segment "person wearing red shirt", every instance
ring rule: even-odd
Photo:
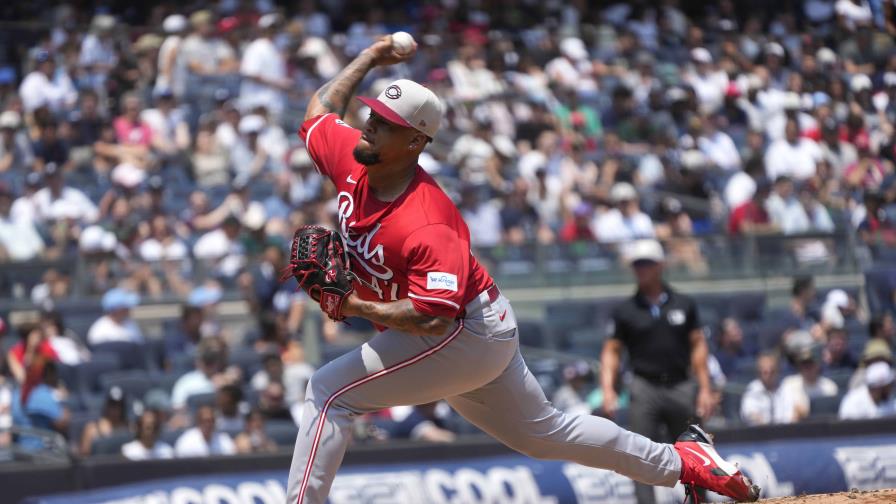
[[[520,354],[516,319],[509,303],[471,251],[469,231],[456,206],[417,162],[420,154],[437,133],[442,115],[441,102],[431,90],[403,78],[388,85],[377,98],[359,98],[371,111],[361,131],[341,121],[355,88],[373,67],[406,61],[415,51],[397,54],[388,35],[372,44],[311,98],[299,132],[318,171],[332,181],[337,190],[338,227],[351,257],[351,271],[357,275],[354,291],[343,300],[342,315],[367,319],[383,330],[368,342],[321,367],[309,380],[286,491],[289,504],[324,503],[349,442],[353,416],[399,405],[427,404],[442,398],[472,423],[516,450],[537,458],[570,460],[588,466],[609,469],[647,484],[673,486],[679,480],[690,486],[706,487],[741,500],[756,500],[759,491],[734,466],[720,459],[707,436],[695,426],[674,445],[656,443],[596,416],[564,414],[551,406]]]
[[[591,230],[591,220],[593,216],[593,209],[589,203],[582,202],[577,205],[560,230],[559,235],[561,241],[569,243],[579,241],[594,241],[595,238]]]
[[[765,203],[770,194],[771,184],[767,179],[762,179],[757,182],[757,187],[751,199],[745,202],[733,209],[729,216],[728,225],[728,232],[732,235],[739,235],[760,234],[774,231],[774,227],[771,223],[770,217],[765,209]]]
[[[8,350],[7,357],[7,362],[12,375],[21,387],[21,400],[24,404],[33,388],[42,381],[44,367],[47,362],[55,362],[59,360],[46,335],[39,325],[30,323],[20,326],[19,331],[21,339]]]

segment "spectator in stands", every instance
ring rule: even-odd
[[[892,366],[893,362],[893,353],[890,347],[884,342],[878,339],[871,339],[866,344],[862,354],[860,364],[849,380],[849,389],[851,390],[861,386],[864,382],[866,368],[877,362],[886,362]]]
[[[765,204],[770,195],[771,185],[766,179],[759,179],[757,183],[756,190],[750,199],[733,210],[730,215],[728,222],[728,233],[734,235],[762,235],[775,233],[779,230],[772,222],[765,208]]]
[[[67,141],[60,137],[59,132],[59,126],[55,119],[48,118],[39,123],[39,135],[32,145],[35,160],[34,167],[39,170],[43,169],[48,163],[54,163],[60,167],[63,172],[70,171],[72,164],[70,156],[70,147]]]
[[[217,414],[216,426],[218,430],[230,433],[236,433],[242,431],[244,426],[244,421],[243,414],[240,410],[241,403],[243,399],[243,394],[241,388],[235,384],[228,384],[218,388],[216,396]]]
[[[207,10],[201,10],[193,13],[189,18],[193,31],[183,42],[178,53],[178,65],[182,65],[192,74],[203,77],[217,77],[235,72],[238,68],[238,63],[233,50],[226,42],[215,36],[214,14]],[[174,88],[175,94],[181,94],[187,90]]]
[[[118,434],[129,429],[126,397],[122,388],[118,386],[113,386],[107,391],[100,418],[85,425],[79,441],[79,453],[85,457],[93,454],[93,444],[98,440]]]
[[[851,372],[857,368],[858,364],[855,358],[851,353],[848,344],[848,332],[842,327],[830,327],[827,332],[827,343],[824,349],[823,355],[823,359],[826,371],[847,371]]]
[[[243,78],[240,90],[240,101],[243,109],[248,110],[260,104],[266,106],[276,121],[281,116],[285,103],[285,93],[291,90],[292,83],[287,77],[286,61],[275,44],[273,39],[282,22],[282,17],[274,12],[260,17],[257,23],[257,38],[248,44],[244,49],[240,66],[240,72]]]
[[[269,453],[277,451],[277,445],[267,435],[265,429],[265,415],[257,408],[252,408],[245,418],[245,429],[237,435],[234,441],[237,453],[243,454],[250,453]]]
[[[240,378],[238,368],[227,368],[228,353],[226,344],[222,338],[215,336],[211,336],[202,339],[197,348],[196,369],[185,374],[178,379],[172,390],[172,405],[174,409],[183,412],[187,406],[187,400],[193,395],[214,393],[216,389],[225,385],[239,382]]]
[[[841,289],[833,289],[827,293],[825,300],[821,308],[821,315],[820,326],[825,331],[831,328],[843,328],[849,321],[854,320],[858,312],[857,303],[847,292]]]
[[[8,430],[13,426],[13,400],[14,384],[8,371],[5,360],[0,359],[0,451],[10,446],[13,441],[12,433]]]
[[[613,309],[612,326],[601,355],[601,385],[603,393],[603,411],[612,418],[620,407],[616,385],[623,347],[627,349],[632,370],[630,420],[631,429],[659,442],[662,427],[670,434],[684,430],[693,417],[710,418],[716,405],[707,366],[708,349],[696,306],[692,299],[672,289],[663,279],[664,255],[662,246],[654,240],[640,240],[629,244],[625,256],[632,268],[636,279],[637,293]],[[652,502],[653,488],[648,486],[636,486],[639,502]]]
[[[175,356],[180,355],[195,355],[196,348],[203,336],[204,315],[202,307],[194,306],[188,303],[186,303],[181,306],[181,313],[177,326],[170,330],[166,331],[163,337],[165,348],[165,353],[167,361],[171,364]]]
[[[170,89],[165,89],[154,92],[155,108],[143,110],[140,114],[140,119],[150,130],[151,145],[156,155],[160,157],[163,163],[178,163],[182,161],[182,157],[191,144],[191,137],[184,110],[179,107],[173,93]]]
[[[63,221],[67,219],[86,224],[95,222],[99,216],[97,207],[81,190],[65,185],[61,167],[54,163],[48,163],[43,170],[43,180],[44,186],[34,194],[35,216],[41,224],[50,221]]]
[[[13,397],[13,416],[15,425],[50,431],[54,431],[64,436],[67,435],[71,414],[64,401],[67,397],[67,392],[59,379],[55,362],[48,362],[43,366],[41,380],[26,397],[21,394],[21,388]],[[19,446],[25,449],[41,449],[44,445],[43,441],[38,438],[23,435],[18,438]]]
[[[640,239],[653,238],[655,235],[652,221],[640,208],[636,189],[629,182],[616,182],[610,192],[610,198],[614,207],[602,212],[599,211],[592,225],[592,230],[598,241],[606,243],[628,242]]]
[[[210,405],[202,405],[197,408],[195,415],[195,427],[186,430],[177,440],[174,448],[176,456],[180,458],[189,457],[203,457],[221,455],[232,455],[236,453],[236,448],[231,437],[227,434],[216,429],[216,416],[214,407]]]
[[[157,65],[158,73],[156,80],[154,91],[159,92],[165,90],[184,90],[184,67],[178,65],[178,55],[183,39],[183,35],[187,28],[187,20],[182,14],[171,14],[164,19],[162,25],[163,30],[167,34],[159,49]]]
[[[415,406],[410,414],[402,420],[390,426],[388,431],[391,438],[400,438],[439,443],[453,442],[456,438],[456,434],[446,428],[437,411],[438,401]]]
[[[261,391],[258,404],[259,408],[267,420],[275,420],[298,421],[298,419],[294,419],[289,407],[285,400],[285,387],[281,382],[271,381]]]
[[[579,360],[565,366],[563,370],[564,383],[554,394],[551,401],[556,408],[566,413],[578,415],[582,414],[589,415],[597,406],[590,403],[596,390],[594,380],[594,374],[590,366],[584,360]]]
[[[801,137],[798,123],[796,119],[791,117],[786,121],[784,138],[772,142],[765,155],[766,172],[769,179],[776,180],[780,175],[788,176],[794,180],[804,181],[816,175],[816,164],[822,159],[822,152],[815,141],[805,137]]]
[[[20,114],[13,110],[7,110],[0,113],[0,173],[6,172],[23,173],[32,167],[34,156],[27,134],[21,130],[22,123]]]
[[[483,188],[472,184],[467,184],[461,188],[461,200],[458,207],[470,230],[471,244],[475,247],[490,247],[498,244],[501,239],[501,227],[500,210],[492,200],[485,200],[482,196]]]
[[[87,333],[87,342],[92,346],[110,342],[127,342],[140,343],[144,341],[141,330],[131,316],[131,310],[140,304],[140,297],[131,291],[120,288],[112,288],[103,295],[101,303],[104,314],[92,324]]]
[[[220,228],[209,232],[201,236],[193,246],[193,254],[196,258],[214,266],[215,273],[223,279],[232,278],[237,275],[245,263],[244,251],[242,245],[238,239],[241,231],[241,224],[238,218],[232,215],[225,219]]]
[[[592,224],[594,212],[593,207],[588,203],[583,201],[577,204],[561,228],[559,234],[560,240],[564,242],[569,243],[580,241],[594,241],[595,238],[592,229]]]
[[[838,415],[840,419],[856,419],[877,418],[896,415],[896,400],[893,396],[894,371],[887,362],[876,362],[866,368],[864,385],[851,390],[846,395],[841,402]]]
[[[744,346],[743,332],[739,322],[734,317],[726,317],[720,322],[717,343],[718,347],[713,354],[716,358],[724,375],[729,376],[734,376],[737,370],[738,361],[742,359],[748,355]]]
[[[781,383],[782,393],[794,408],[793,415],[794,420],[798,421],[808,417],[810,413],[810,401],[816,398],[837,396],[838,388],[835,382],[821,374],[822,353],[820,346],[811,344],[796,351],[794,357],[797,373],[784,378]]]
[[[840,127],[836,119],[832,117],[827,117],[822,124],[822,140],[820,144],[823,159],[826,160],[833,171],[831,175],[836,178],[840,179],[845,175],[846,169],[858,160],[857,152],[854,146],[850,143],[841,139],[839,135]]]
[[[64,72],[57,73],[54,55],[44,50],[39,50],[33,56],[34,69],[23,80],[19,88],[19,94],[25,114],[31,114],[42,108],[46,108],[55,113],[59,113],[72,106],[77,101],[77,93],[71,81]]]
[[[51,309],[41,310],[39,324],[45,333],[50,345],[57,356],[60,363],[71,366],[79,365],[90,360],[91,354],[82,341],[72,330],[66,328],[61,315],[57,310]]]
[[[749,383],[744,394],[741,399],[740,412],[741,419],[748,425],[762,425],[784,423],[793,423],[796,419],[795,414],[796,410],[790,398],[784,392],[779,383],[779,361],[777,355],[769,353],[758,356],[756,363],[758,377]]]
[[[160,431],[162,426],[158,413],[152,410],[145,410],[136,421],[135,439],[123,445],[121,451],[123,456],[128,459],[137,461],[145,460],[170,459],[174,457],[174,449],[168,444],[159,440]]]
[[[869,336],[872,339],[878,339],[884,341],[891,349],[896,341],[896,326],[892,314],[887,312],[871,316],[868,326]]]
[[[57,361],[58,357],[47,338],[46,334],[39,324],[27,323],[19,326],[19,332],[20,340],[9,349],[6,357],[6,361],[11,374],[20,387],[20,394],[23,402],[27,400],[32,389],[40,383],[44,375],[44,368],[48,363]]]
[[[32,220],[16,220],[11,213],[13,199],[13,195],[9,187],[0,182],[0,262],[14,262],[29,261],[42,255],[45,250],[44,240],[40,235]]]

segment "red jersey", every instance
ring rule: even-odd
[[[352,257],[352,271],[368,285],[356,282],[354,287],[360,298],[371,301],[394,301],[410,297],[418,312],[433,316],[458,317],[466,304],[494,283],[488,274],[471,253],[469,229],[454,204],[431,177],[418,165],[414,177],[404,193],[390,203],[377,200],[368,184],[367,167],[355,161],[352,152],[361,134],[331,113],[315,117],[303,123],[299,133],[318,171],[334,183],[338,192],[337,201],[339,230]]]
[[[733,210],[729,216],[728,231],[731,234],[741,234],[742,230],[742,223],[747,222],[762,224],[768,224],[770,219],[765,209],[758,205],[753,200],[749,200]]]
[[[21,393],[22,405],[26,401],[32,389],[41,382],[45,363],[49,361],[58,361],[58,357],[49,340],[43,340],[40,343],[30,365],[25,370],[26,374]],[[26,345],[24,341],[20,341],[9,349],[8,354],[18,363],[24,365],[24,360],[26,349]]]

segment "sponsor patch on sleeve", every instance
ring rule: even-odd
[[[457,276],[453,274],[442,272],[429,272],[427,275],[427,290],[449,290],[454,292],[458,292],[458,285]]]

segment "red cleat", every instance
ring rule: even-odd
[[[694,504],[698,504],[696,488],[703,488],[740,501],[752,502],[758,500],[761,488],[755,485],[733,464],[726,461],[717,453],[709,436],[699,426],[691,425],[687,431],[680,436],[674,446],[682,461],[682,469],[680,480],[693,500]]]

